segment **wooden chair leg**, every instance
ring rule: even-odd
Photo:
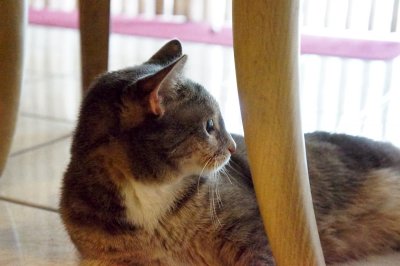
[[[165,9],[164,4],[165,6],[164,0],[156,0],[155,6],[156,10],[155,11],[157,15],[162,15],[164,12],[164,7]]]
[[[97,0],[95,4],[91,1],[81,0],[79,2],[79,14],[80,18],[79,22],[80,28],[81,60],[81,66],[82,84],[83,90],[87,90],[90,84],[97,75],[108,70],[109,35],[110,7],[110,0]]]
[[[0,3],[1,16],[0,39],[0,85],[1,83],[0,95],[0,176],[8,156],[15,127],[17,116],[22,77],[24,45],[25,11],[26,4],[25,1],[7,0],[2,0]]]
[[[273,253],[278,265],[325,265],[320,243],[312,203],[305,156],[304,140],[300,122],[298,87],[298,11],[299,5],[298,0],[255,0],[250,2],[246,0],[234,0],[233,9],[234,53],[244,129],[255,189],[265,227],[269,237]]]

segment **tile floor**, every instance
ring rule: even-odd
[[[26,68],[20,107],[20,113],[11,153],[5,170],[0,180],[0,265],[77,265],[77,255],[64,230],[57,213],[60,182],[69,157],[69,146],[78,111],[80,98],[80,90],[78,33],[72,30],[30,26],[27,31],[28,39],[27,43]],[[400,112],[400,76],[393,73],[400,73],[400,58],[388,62],[376,61],[366,61],[306,55],[301,57],[301,73],[303,126],[305,131],[324,130],[345,132],[393,142],[400,146],[400,120],[397,116]],[[189,56],[187,74],[195,80],[204,84],[219,101],[229,130],[238,133],[242,132],[239,106],[236,89],[233,55],[232,49],[213,45],[184,43],[184,50]],[[145,60],[166,41],[113,35],[111,40],[110,69],[115,69],[139,63]],[[388,263],[378,265],[400,265],[392,263],[397,259],[391,259]]]

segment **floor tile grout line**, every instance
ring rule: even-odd
[[[10,198],[6,197],[0,196],[0,201],[2,201],[15,204],[24,206],[42,210],[57,213],[59,213],[58,209],[38,204],[31,203],[24,201]]]
[[[72,136],[72,133],[68,133],[70,134],[64,135],[62,136],[52,140],[36,145],[14,152],[9,155],[9,158],[12,158],[19,155],[41,148],[51,145],[60,141],[68,138]]]
[[[44,115],[30,113],[28,112],[20,112],[20,116],[29,118],[33,118],[40,119],[48,121],[64,123],[69,124],[75,124],[76,122],[77,121],[62,118],[58,118]]]

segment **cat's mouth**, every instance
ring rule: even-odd
[[[229,161],[231,156],[230,153],[218,152],[217,153],[207,159],[204,163],[204,165],[200,175],[205,174],[209,174],[217,172],[221,170]]]

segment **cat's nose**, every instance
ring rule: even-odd
[[[234,154],[236,150],[236,144],[232,139],[229,144],[228,149],[231,154]]]

